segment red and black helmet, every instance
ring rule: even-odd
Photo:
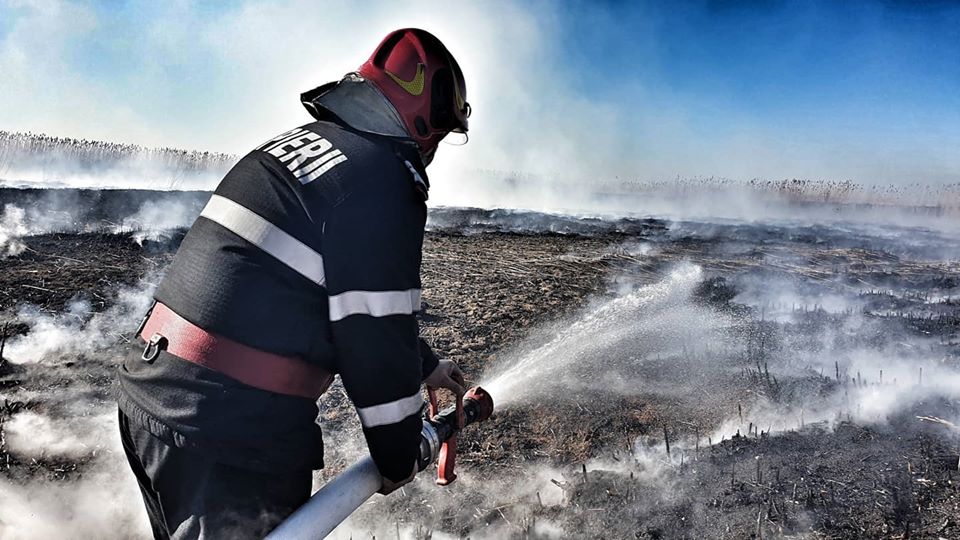
[[[407,28],[392,32],[382,41],[368,61],[359,68],[359,74],[374,84],[396,108],[409,134],[419,144],[423,155],[431,155],[442,138],[451,131],[466,132],[468,128],[468,118],[471,111],[466,99],[466,87],[462,72],[457,62],[438,38],[423,29]]]

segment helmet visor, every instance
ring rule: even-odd
[[[446,132],[466,132],[468,128],[468,119],[471,113],[471,106],[462,98],[451,68],[444,68],[437,71],[433,76],[431,102],[430,125],[435,131]]]

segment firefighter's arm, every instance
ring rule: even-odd
[[[463,374],[458,365],[450,360],[440,360],[425,340],[420,337],[421,371],[426,385],[431,388],[446,388],[461,398],[465,391],[465,383]]]
[[[420,307],[420,267],[422,240],[422,208],[395,193],[377,193],[373,189],[354,192],[328,214],[323,233],[323,254],[333,342],[337,355],[337,368],[345,388],[359,415],[370,453],[385,481],[384,490],[409,478],[419,451],[423,399],[421,395],[422,359],[415,313]]]
[[[437,367],[440,361],[438,357],[427,342],[423,338],[419,338],[419,346],[421,361],[421,372],[424,377],[429,376]]]

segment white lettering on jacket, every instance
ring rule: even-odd
[[[279,135],[257,148],[276,157],[297,179],[300,183],[305,185],[315,180],[339,164],[345,162],[348,158],[339,150],[333,147],[331,142],[317,134],[305,128],[298,128]]]

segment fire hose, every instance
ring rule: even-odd
[[[323,538],[381,488],[381,476],[371,457],[367,456],[349,467],[319,490],[305,503],[267,536],[267,540],[310,540]],[[437,485],[448,485],[456,479],[455,468],[457,445],[457,435],[462,427],[488,419],[493,411],[493,400],[487,392],[478,386],[471,389],[454,405],[438,413],[436,394],[433,390],[428,390],[430,401],[429,415],[423,422],[417,468],[419,473],[438,460]]]

